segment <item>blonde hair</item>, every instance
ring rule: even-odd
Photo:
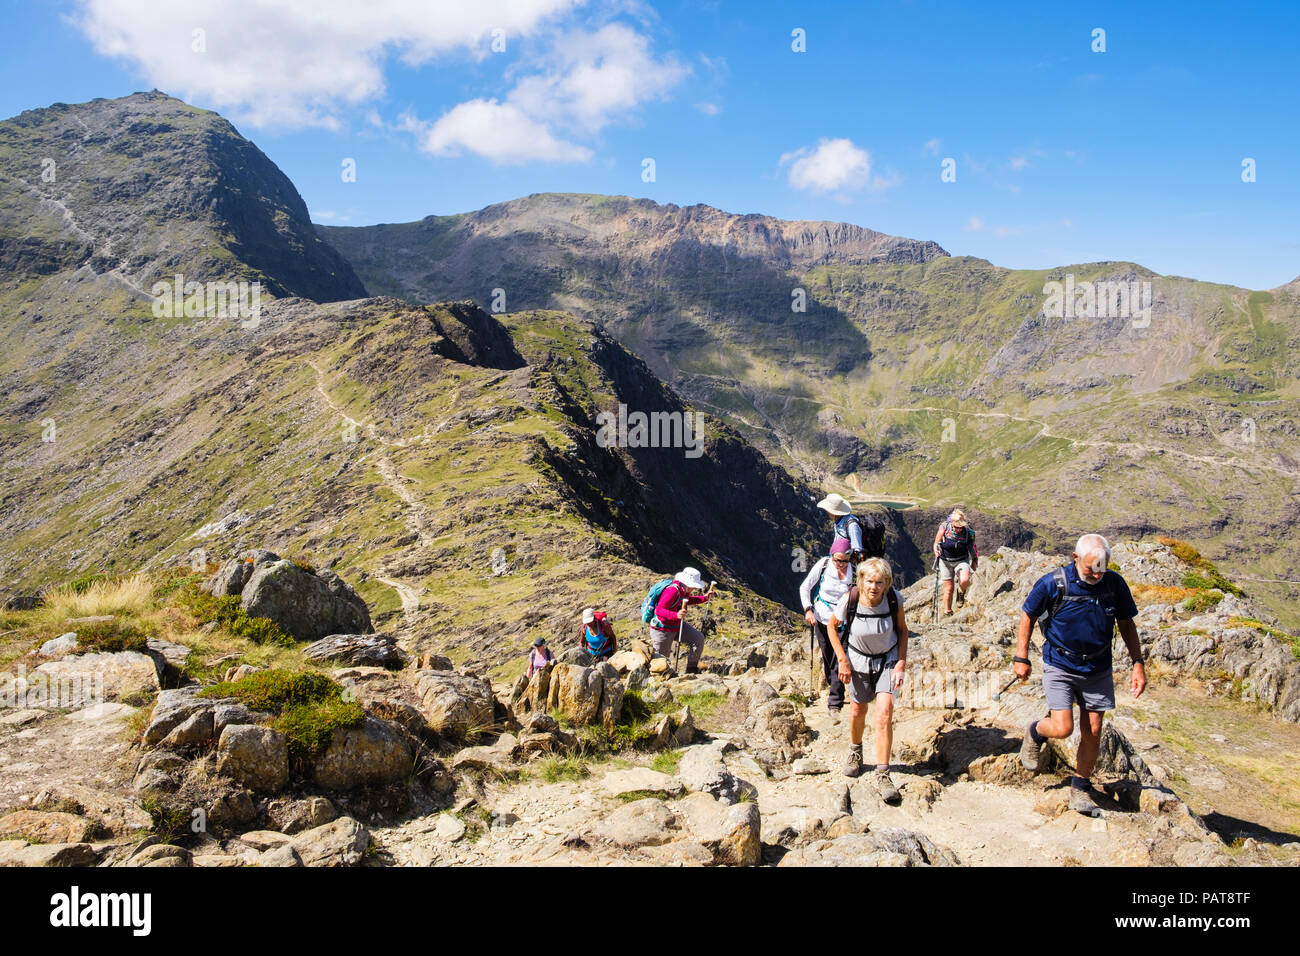
[[[893,582],[892,571],[889,564],[882,558],[875,557],[864,560],[857,567],[857,583],[860,589],[867,573],[875,572],[880,574],[883,578],[886,591],[892,588]]]

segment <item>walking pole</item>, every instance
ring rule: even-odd
[[[939,618],[938,613],[939,587],[939,559],[936,558],[934,564],[934,586],[932,602],[932,622],[937,623]]]
[[[809,695],[810,699],[810,705],[817,697],[819,692],[815,656],[815,625],[809,625],[810,637],[810,691]]]
[[[684,619],[687,606],[684,597],[681,609],[679,613],[679,633],[677,643],[674,666],[674,675],[679,674],[682,637],[684,626]]]

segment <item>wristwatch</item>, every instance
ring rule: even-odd
[[[1028,658],[1019,656],[1013,656],[1013,662],[1016,663],[1030,664],[1032,663]]]

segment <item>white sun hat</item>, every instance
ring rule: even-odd
[[[704,585],[700,572],[696,569],[692,567],[686,567],[675,576],[674,580],[679,583],[694,589],[703,589]]]
[[[852,513],[851,507],[845,499],[837,493],[832,493],[817,503],[817,507],[833,515],[840,516],[848,515]]]

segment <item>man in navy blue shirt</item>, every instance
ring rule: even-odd
[[[1093,817],[1101,813],[1091,793],[1090,776],[1098,756],[1104,712],[1115,708],[1111,647],[1116,624],[1133,661],[1131,688],[1135,699],[1144,691],[1146,680],[1138,635],[1133,619],[1138,612],[1127,583],[1118,573],[1107,569],[1111,551],[1104,536],[1089,533],[1078,540],[1071,564],[1040,578],[1022,606],[1013,667],[1016,675],[1026,681],[1032,669],[1027,654],[1033,624],[1044,613],[1043,684],[1050,715],[1028,724],[1021,752],[1022,763],[1034,773],[1040,769],[1041,746],[1047,738],[1066,739],[1073,733],[1073,708],[1076,701],[1080,708],[1080,738],[1070,796],[1070,808]]]

